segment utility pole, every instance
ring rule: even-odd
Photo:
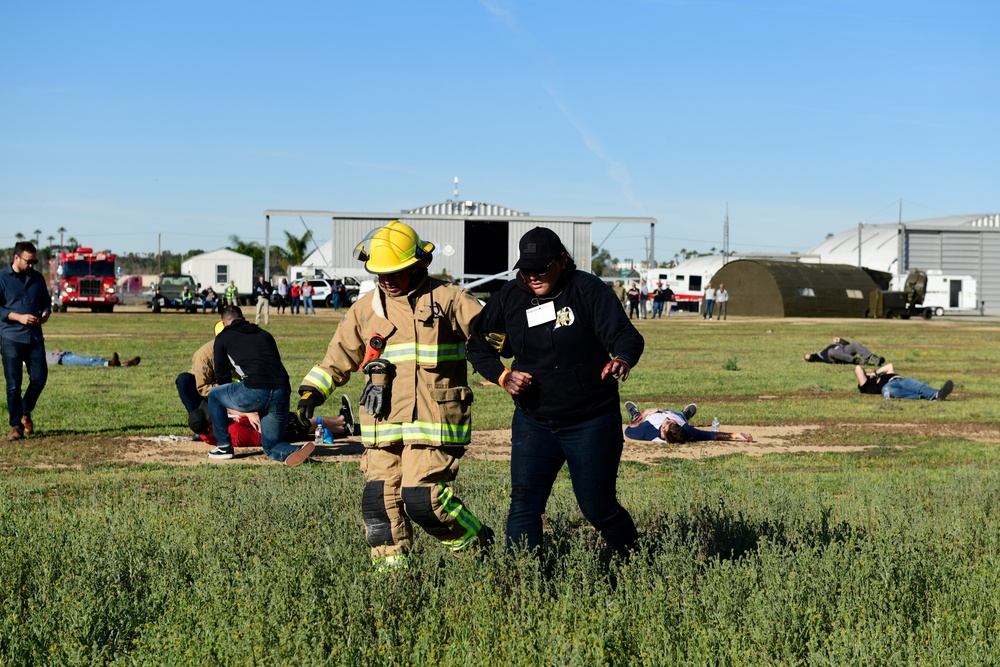
[[[726,204],[726,213],[724,225],[723,254],[723,266],[728,262],[729,252],[729,230],[728,207],[728,201]]]

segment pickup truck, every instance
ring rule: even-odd
[[[155,285],[153,295],[148,305],[154,313],[160,312],[165,308],[171,308],[177,310],[182,309],[186,312],[196,312],[201,308],[202,302],[198,286],[191,275],[171,273],[162,273],[159,277],[159,282]],[[184,286],[189,288],[191,298],[186,304],[181,297]]]

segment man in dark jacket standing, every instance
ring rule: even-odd
[[[609,545],[620,552],[627,552],[638,536],[632,518],[616,499],[616,480],[623,447],[622,420],[619,405],[618,380],[624,381],[644,350],[644,340],[626,316],[614,291],[594,275],[577,270],[560,239],[551,229],[536,227],[521,237],[517,276],[492,296],[473,325],[466,353],[475,370],[511,394],[515,405],[512,423],[511,502],[507,523],[507,543],[535,550],[542,546],[542,517],[555,479],[564,464],[568,465],[577,501],[586,519],[598,530]],[[511,367],[506,369],[500,357],[514,357]]]
[[[209,457],[215,459],[232,459],[234,454],[229,432],[227,414],[230,409],[242,412],[256,412],[260,417],[261,444],[267,457],[294,467],[305,461],[315,448],[313,443],[295,447],[285,440],[290,398],[290,383],[274,339],[268,332],[246,321],[240,308],[230,304],[222,309],[221,315],[224,328],[216,337],[214,345],[215,374],[218,386],[210,391],[208,397],[209,412],[218,446],[209,452]],[[234,373],[238,375],[239,382],[232,382]]]
[[[31,413],[47,381],[47,367],[42,326],[51,315],[51,298],[44,280],[34,267],[37,263],[37,250],[31,242],[22,241],[15,244],[13,262],[0,273],[0,342],[6,387],[6,396],[11,430],[8,441],[19,440],[34,430]],[[28,368],[29,384],[22,397],[23,366]]]

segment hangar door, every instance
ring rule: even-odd
[[[508,270],[508,231],[509,223],[505,221],[465,220],[464,271],[466,275],[475,275],[483,277],[496,274]]]

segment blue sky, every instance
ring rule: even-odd
[[[656,216],[656,258],[666,260],[681,249],[719,248],[728,204],[731,249],[746,252],[805,252],[829,234],[863,223],[895,222],[902,202],[904,220],[999,211],[1000,99],[1000,5],[994,2],[749,0],[710,2],[691,0],[389,2],[30,2],[0,1],[0,232],[10,246],[16,233],[57,237],[59,226],[86,245],[128,252],[173,251],[222,248],[231,236],[264,242],[264,209],[394,212],[449,199],[458,175],[461,199],[490,202],[538,215]],[[644,257],[648,226],[596,226],[593,236],[620,259]],[[284,229],[300,236],[306,229],[297,218],[272,219],[272,242],[284,244]],[[329,225],[306,218],[320,241],[330,238]]]

